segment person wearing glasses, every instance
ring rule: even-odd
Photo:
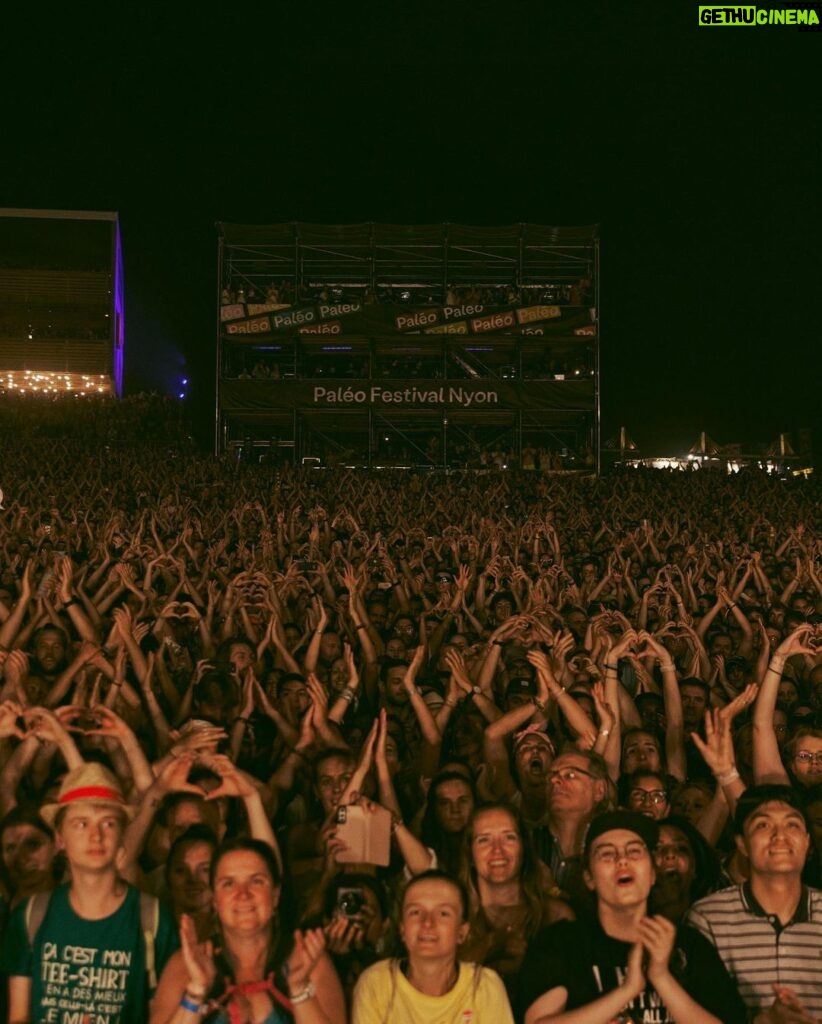
[[[665,775],[658,772],[640,769],[628,776],[624,776],[619,780],[620,802],[622,806],[660,821],[670,814],[669,784]]]
[[[712,894],[694,904],[687,921],[700,930],[715,947],[737,984],[753,1024],[813,1024],[822,1018],[822,973],[819,968],[822,945],[822,891],[803,885],[802,874],[811,844],[801,796],[793,787],[777,784],[751,785],[739,798],[734,819],[737,846],[750,864],[750,880]]]
[[[606,809],[610,802],[610,786],[606,764],[601,756],[592,751],[582,751],[570,746],[554,759],[547,774],[549,791],[547,823],[534,829],[533,835],[536,852],[551,870],[557,886],[572,904],[583,900],[586,891],[582,876],[582,846],[585,833],[594,815]]]
[[[753,779],[755,783],[792,785],[805,789],[822,782],[822,731],[806,726],[800,728],[784,748],[784,760],[774,722],[780,684],[789,659],[800,657],[815,658],[818,652],[813,643],[815,626],[805,623],[789,634],[771,655],[753,710]]]
[[[692,928],[678,928],[662,916],[648,916],[648,900],[655,877],[653,853],[658,844],[659,828],[655,820],[632,811],[617,810],[593,818],[584,842],[584,882],[595,898],[595,913],[548,926],[531,942],[520,973],[520,1019],[526,1024],[608,1024],[616,1022],[686,1022],[690,1024],[745,1024],[745,1007],[715,948]]]

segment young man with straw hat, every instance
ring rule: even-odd
[[[43,897],[34,896],[16,910],[5,937],[3,967],[9,976],[10,1024],[64,1024],[106,1021],[110,1024],[145,1024],[152,987],[178,942],[171,914],[154,900],[146,901],[139,891],[119,878],[118,863],[124,830],[133,813],[112,773],[100,765],[88,762],[65,775],[55,803],[44,805],[40,814],[54,829],[57,841],[69,864],[71,881]]]

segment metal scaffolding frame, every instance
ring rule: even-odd
[[[579,343],[586,351],[594,388],[583,409],[561,408],[541,416],[519,408],[511,418],[516,455],[531,436],[552,436],[558,445],[574,440],[592,448],[600,469],[600,247],[598,226],[560,227],[526,224],[498,227],[454,225],[391,225],[385,224],[317,225],[294,222],[274,225],[218,224],[217,307],[226,289],[262,295],[272,282],[288,290],[293,306],[313,302],[320,289],[352,301],[404,301],[415,309],[444,305],[453,289],[513,289],[523,304],[567,301],[568,289],[583,278],[590,282],[591,319],[595,331]],[[436,376],[458,378],[461,367],[473,377],[493,381],[507,375],[526,381],[541,340],[518,334],[489,336],[490,348],[511,345],[512,363],[500,367],[497,353],[485,361],[478,351],[467,358],[456,339],[375,332],[343,339],[361,354],[366,379],[387,382],[380,358],[405,346],[440,352],[441,367]],[[319,423],[315,409],[280,406],[225,410],[221,401],[222,385],[236,369],[229,370],[232,343],[218,314],[216,374],[215,451],[238,445],[244,432],[259,437],[268,430],[297,462],[311,454],[312,422]],[[285,351],[284,377],[303,380],[315,378],[307,354],[320,340],[296,330],[253,340],[258,351]],[[367,412],[367,465],[378,465],[380,453],[374,437],[377,424],[384,422],[418,448],[414,427],[435,421],[430,412],[398,414],[372,409]],[[462,429],[460,417],[441,411],[436,428],[442,437],[441,466],[448,467],[449,436]],[[487,413],[478,412],[474,425],[493,427]],[[331,429],[329,445],[339,444],[339,431]],[[245,337],[246,351],[254,350]]]

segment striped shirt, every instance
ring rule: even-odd
[[[794,917],[784,927],[775,915],[769,915],[756,900],[749,882],[713,893],[693,905],[686,922],[697,928],[715,946],[731,977],[736,981],[741,996],[750,1012],[760,1012],[771,1006],[775,998],[772,985],[776,983],[795,992],[806,1011],[818,1019],[822,1019],[822,890],[804,887]]]

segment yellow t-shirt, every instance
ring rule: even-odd
[[[412,986],[400,969],[398,960],[382,960],[365,970],[357,982],[353,999],[352,1024],[515,1024],[504,986],[499,976],[491,969],[469,963],[459,963],[459,978],[452,990],[441,996],[425,995]]]

